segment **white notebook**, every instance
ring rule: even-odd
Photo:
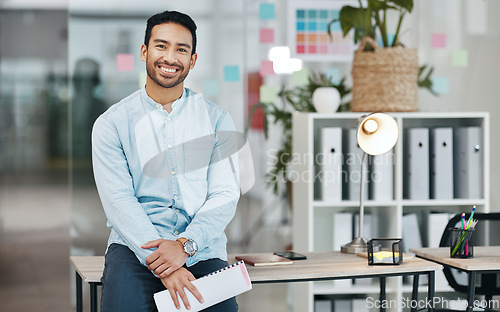
[[[181,308],[179,311],[175,306],[168,289],[154,294],[154,299],[159,312],[168,312],[185,311],[196,312],[211,306],[242,293],[252,289],[251,281],[243,260],[232,265],[198,279],[192,282],[204,298],[203,304],[198,301],[190,291],[186,290],[187,297],[191,306],[190,310],[186,309],[179,295],[178,298]]]

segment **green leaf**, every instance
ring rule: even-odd
[[[391,0],[392,3],[400,8],[404,9],[411,13],[413,9],[413,0]]]
[[[365,33],[367,32],[366,27],[365,29],[367,19],[371,19],[370,15],[366,9],[362,8],[357,8],[350,6],[343,6],[339,14],[339,18],[341,26],[343,32],[343,36],[346,36],[349,31],[354,28],[357,31],[361,31]]]

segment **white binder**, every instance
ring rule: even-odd
[[[196,287],[203,297],[205,303],[200,303],[190,291],[185,292],[191,307],[190,311],[186,309],[178,294],[178,298],[181,308],[177,311],[168,289],[154,294],[154,299],[159,312],[185,311],[196,312],[211,306],[242,293],[252,289],[251,282],[243,260],[230,266],[195,280],[191,283]]]
[[[455,178],[455,198],[482,198],[483,182],[482,170],[483,164],[483,154],[482,135],[480,127],[459,127],[454,129],[454,134]]]
[[[390,151],[384,154],[370,157],[370,198],[374,200],[392,200],[394,197],[394,180],[393,176],[394,164],[394,154],[392,148]]]
[[[342,200],[342,162],[343,158],[342,151],[342,129],[339,127],[325,127],[321,129],[321,150],[322,154],[321,173],[322,197],[322,201],[338,201]]]
[[[429,128],[411,128],[406,130],[405,135],[405,159],[404,182],[405,198],[410,199],[429,199]]]
[[[352,200],[359,201],[360,197],[361,169],[361,164],[364,152],[362,151],[357,142],[357,129],[348,129],[344,131],[344,159],[345,177],[343,177],[343,188],[346,200]],[[365,199],[368,199],[368,172],[367,159],[365,159],[364,181],[365,185]]]
[[[431,137],[430,135],[431,143],[430,147],[431,149],[431,172],[430,179],[431,183],[430,194],[432,199],[453,199],[453,129],[450,127],[443,127],[441,128],[435,128],[431,129]]]

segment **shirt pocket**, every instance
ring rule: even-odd
[[[215,141],[213,137],[209,135],[187,142],[183,144],[184,150],[184,173],[186,180],[196,181],[205,180],[207,179],[207,173],[213,149],[214,149]]]

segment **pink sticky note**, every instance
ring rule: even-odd
[[[116,59],[116,66],[118,71],[133,71],[134,65],[134,55],[132,54],[117,54]]]
[[[270,28],[261,28],[260,31],[260,43],[273,43],[274,41],[274,29]]]
[[[431,47],[434,48],[446,48],[446,34],[440,33],[433,33],[431,39]]]
[[[263,76],[274,75],[275,73],[273,67],[273,62],[271,61],[270,61],[265,60],[261,61],[260,71],[260,75]]]

